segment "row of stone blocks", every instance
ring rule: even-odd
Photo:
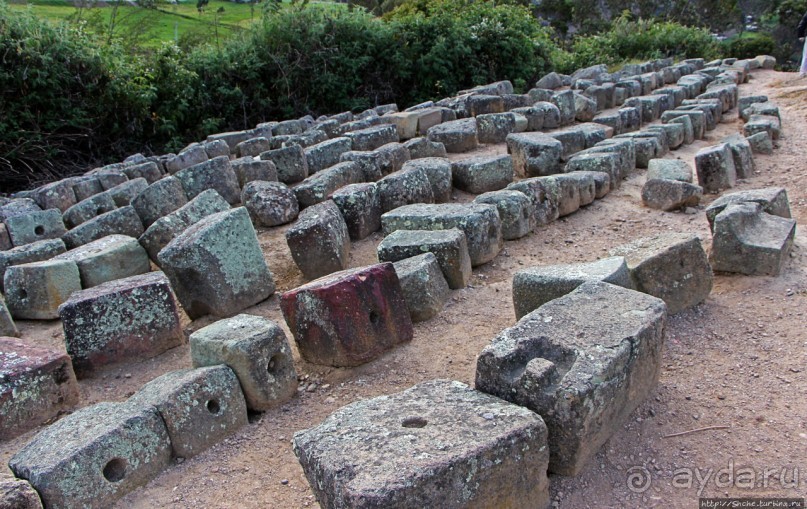
[[[190,458],[221,441],[247,423],[247,410],[263,411],[283,403],[295,394],[297,380],[290,349],[283,330],[271,321],[256,316],[240,315],[202,328],[191,336],[191,356],[195,368],[171,372],[150,381],[124,403],[103,403],[84,408],[56,422],[37,435],[12,458],[9,465],[14,474],[32,485],[46,507],[107,507],[131,490],[148,482],[177,458]],[[76,404],[77,390],[69,361],[65,356],[14,344],[15,354],[3,354],[2,365],[14,387],[4,388],[0,413],[4,418],[0,432],[11,433],[55,415],[57,410]],[[11,419],[19,429],[11,428],[6,424]],[[16,404],[5,404],[9,394]]]
[[[354,403],[336,411],[317,426],[294,434],[293,448],[322,508],[360,507],[549,507],[548,472],[575,475],[653,389],[659,375],[666,316],[665,302],[654,297],[601,282],[586,282],[570,294],[549,302],[521,319],[515,326],[502,332],[478,357],[475,390],[459,382],[440,380],[422,383],[400,393]],[[590,384],[591,378],[605,379],[608,383]]]

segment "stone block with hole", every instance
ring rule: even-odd
[[[184,149],[175,156],[166,161],[165,166],[167,171],[172,175],[182,170],[201,163],[209,159],[207,153],[202,145],[197,144]]]
[[[695,207],[699,204],[703,194],[703,190],[700,186],[678,180],[664,179],[647,179],[642,189],[641,194],[644,205],[652,209],[667,211],[682,209],[689,207]]]
[[[561,297],[573,291],[582,284],[589,281],[601,281],[626,288],[632,288],[630,273],[624,258],[620,257],[609,257],[594,262],[554,265],[537,266],[519,270],[514,274],[512,282],[513,300],[516,318],[519,319],[550,301]]]
[[[737,178],[743,179],[753,177],[756,167],[751,146],[747,139],[737,133],[727,137],[722,142],[727,144],[733,157]]]
[[[347,225],[337,205],[331,199],[303,210],[300,214],[297,221],[286,231],[285,235],[293,260],[306,279],[315,279],[328,274],[346,269],[348,265],[351,244]]]
[[[364,174],[360,166],[351,160],[333,165],[310,176],[300,183],[295,185],[291,189],[296,197],[300,208],[306,208],[329,199],[330,195],[346,185],[364,182]]]
[[[549,482],[546,475],[548,454],[546,426],[540,416],[524,408],[473,390],[465,384],[446,380],[437,380],[422,383],[402,392],[353,403],[336,411],[317,426],[295,433],[292,447],[322,508],[350,507],[359,508],[384,507],[437,507],[451,509],[466,507],[529,507],[540,509],[549,508]]]
[[[98,370],[107,366],[155,357],[167,350],[183,344],[184,340],[176,299],[167,278],[160,271],[112,281],[73,294],[58,308],[64,331],[66,350],[73,360],[74,369],[80,378],[90,377]]]
[[[351,240],[356,241],[364,239],[381,228],[381,217],[382,213],[380,195],[374,182],[347,185],[333,193],[332,199],[340,211],[345,221]]]
[[[425,173],[430,184],[434,203],[443,203],[451,200],[452,184],[452,164],[447,158],[430,157],[407,161],[403,166],[402,171],[419,171]]]
[[[559,215],[559,191],[558,184],[554,181],[547,177],[535,177],[518,181],[507,186],[506,190],[522,192],[530,199],[534,211],[533,220],[535,226],[542,226],[558,219]]]
[[[675,159],[670,159],[656,158],[649,161],[647,173],[646,174],[647,180],[656,179],[671,180],[688,183],[693,183],[693,171],[690,165],[686,161]]]
[[[733,154],[730,148],[726,143],[716,145],[704,148],[698,151],[695,157],[695,165],[698,178],[698,182],[705,192],[712,193],[717,193],[723,190],[734,187],[737,177]]]
[[[535,209],[532,201],[527,195],[520,191],[507,189],[496,191],[488,192],[475,197],[474,202],[496,205],[502,224],[502,233],[504,240],[515,240],[523,237],[530,233],[535,227]]]
[[[19,331],[6,304],[5,300],[2,294],[0,294],[0,336],[5,337],[19,337],[20,335]]]
[[[235,153],[238,158],[249,157],[255,157],[266,151],[270,150],[270,140],[264,137],[256,137],[245,140],[237,144],[235,148]]]
[[[100,215],[118,208],[111,196],[106,193],[100,193],[93,196],[74,205],[64,212],[63,216],[64,224],[69,228],[73,228]]]
[[[409,140],[404,145],[410,150],[411,159],[416,159],[432,157],[439,158],[444,158],[448,155],[444,145],[439,142],[431,141],[423,136]]]
[[[503,189],[514,180],[513,158],[509,155],[493,155],[491,156],[477,156],[460,160],[456,160],[451,163],[453,185],[459,189],[472,194],[478,194]]]
[[[270,227],[286,224],[296,219],[299,213],[299,204],[294,192],[281,182],[258,181],[247,182],[242,191],[241,200],[254,224],[261,226]]]
[[[403,259],[393,263],[397,275],[401,284],[406,304],[413,322],[418,322],[428,320],[437,315],[443,308],[450,294],[450,289],[437,259],[433,253],[428,252],[412,257]]]
[[[77,265],[80,273],[82,287],[86,289],[106,282],[146,273],[150,271],[150,263],[148,255],[143,247],[138,243],[137,239],[123,235],[110,235],[71,250],[65,253],[53,257],[54,260],[65,260],[74,261]]]
[[[68,231],[62,238],[67,247],[71,249],[113,234],[125,235],[138,238],[144,233],[143,224],[133,207],[125,206],[100,215]]]
[[[113,201],[117,207],[124,207],[130,205],[131,203],[137,196],[148,188],[149,184],[145,178],[136,178],[124,182],[106,191],[105,194],[112,198]]]
[[[292,145],[261,153],[260,159],[272,162],[275,166],[277,173],[277,179],[282,183],[290,184],[304,180],[309,174],[308,166],[304,150],[304,148],[298,145]]]
[[[739,273],[747,275],[757,275],[778,276],[793,244],[797,222],[792,219],[770,214],[764,211],[761,203],[750,201],[729,203],[714,219],[712,248],[710,254],[710,261],[714,270],[724,272]]]
[[[48,260],[11,266],[6,270],[4,278],[4,287],[7,306],[12,315],[18,319],[47,320],[59,318],[58,307],[69,298],[71,294],[81,290],[80,274],[76,263],[68,260]]]
[[[303,358],[311,363],[339,367],[357,366],[373,360],[399,344],[410,341],[413,335],[413,328],[400,283],[392,263],[383,263],[334,273],[282,294],[280,298],[281,310]]]
[[[503,247],[501,223],[496,206],[479,203],[467,204],[420,204],[403,206],[382,215],[382,229],[384,234],[388,235],[397,230],[445,230],[458,227],[465,235],[472,265],[477,266],[493,260]]]
[[[190,458],[215,445],[247,424],[247,407],[238,380],[233,370],[224,365],[217,365],[169,372],[150,381],[129,399],[127,403],[135,406],[156,408],[164,423],[170,440],[173,456],[177,458]]]
[[[221,156],[176,172],[175,176],[181,183],[189,200],[210,189],[214,190],[231,205],[239,203],[241,190],[238,184],[237,176],[233,170],[228,157]]]
[[[344,136],[352,141],[352,150],[361,151],[369,151],[374,150],[388,143],[399,142],[399,137],[397,127],[393,124],[383,124],[365,129],[345,133]]]
[[[231,316],[264,300],[274,293],[275,285],[259,244],[256,233],[245,208],[239,207],[234,209],[207,216],[188,228],[171,241],[158,255],[161,267],[170,280],[179,300],[189,317],[193,319],[209,314],[220,317]]]
[[[171,458],[171,445],[163,420],[153,407],[138,407],[124,403],[100,403],[79,410],[61,419],[42,431],[10,459],[9,466],[17,477],[27,480],[38,492],[45,507],[59,508],[80,507],[90,509],[109,508],[126,494],[148,483],[169,466]]]
[[[428,130],[427,136],[429,141],[442,143],[448,153],[460,153],[469,151],[474,149],[479,145],[477,124],[475,118],[467,118],[458,120],[446,122],[432,127]]]
[[[509,135],[506,140],[508,152],[512,157],[514,170],[517,175],[523,177],[528,177],[550,175],[560,172],[561,162],[561,157],[563,153],[563,143],[550,135],[535,133],[518,133]]]
[[[290,399],[296,394],[297,384],[297,374],[294,367],[292,352],[284,332],[277,324],[262,317],[243,314],[216,322],[193,333],[190,337],[191,357],[194,367],[212,366],[223,364],[231,368],[237,377],[248,408],[254,411],[265,411],[280,405]]]
[[[623,256],[630,270],[634,289],[662,299],[667,305],[670,315],[698,305],[708,297],[713,285],[713,274],[700,239],[693,234],[672,232],[639,239],[609,251],[610,256]]]
[[[35,242],[45,240],[61,238],[67,231],[60,212],[55,209],[46,210],[14,215],[5,219],[5,227],[13,246],[18,247]]]
[[[63,212],[78,202],[73,189],[73,183],[68,179],[64,179],[59,181],[44,185],[34,191],[33,198],[42,210],[46,210],[55,208]]]
[[[188,201],[187,197],[180,181],[175,177],[169,176],[151,185],[137,196],[131,203],[146,228],[150,226],[159,219],[167,215],[185,205]]]
[[[767,213],[784,218],[792,218],[786,188],[776,187],[769,188],[754,189],[724,194],[713,201],[706,209],[706,216],[712,230],[713,224],[716,216],[726,208],[729,204],[749,202],[758,203],[762,206],[762,210]]]
[[[0,440],[6,440],[25,432],[55,417],[62,412],[70,411],[79,401],[79,389],[70,359],[67,355],[61,352],[33,346],[9,337],[0,337]]]
[[[409,204],[434,203],[435,200],[429,175],[421,164],[413,164],[399,171],[389,174],[375,183],[379,194],[382,212],[387,212]]]
[[[455,289],[462,289],[467,285],[473,272],[466,237],[462,230],[453,228],[442,230],[397,230],[388,235],[377,247],[377,255],[380,262],[395,262],[429,252],[434,254],[450,288]]]
[[[345,137],[340,137],[328,140],[304,149],[304,152],[309,175],[312,175],[316,173],[339,163],[341,154],[352,150],[352,139]]]
[[[577,475],[612,435],[621,429],[632,413],[653,391],[659,376],[666,318],[666,306],[662,300],[645,294],[599,281],[587,281],[570,293],[547,303],[523,317],[515,326],[501,332],[480,354],[477,360],[476,389],[530,409],[545,419],[548,428],[549,472],[565,475]]]
[[[153,262],[158,263],[158,254],[172,240],[183,231],[207,216],[230,209],[230,205],[214,190],[207,190],[173,212],[155,221],[138,239],[140,243],[146,250]]]

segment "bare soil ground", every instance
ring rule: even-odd
[[[807,496],[807,362],[807,246],[802,225],[798,230],[794,250],[780,277],[716,276],[713,292],[706,302],[669,319],[660,384],[577,478],[552,477],[553,505],[564,508],[648,507],[697,508],[697,496]],[[232,437],[194,458],[175,464],[147,486],[127,496],[117,508],[281,508],[318,506],[291,448],[290,439],[296,431],[315,425],[337,408],[360,399],[400,391],[422,381],[438,378],[454,379],[473,385],[477,353],[501,330],[515,324],[510,281],[515,270],[532,265],[589,261],[605,256],[610,248],[661,231],[685,231],[699,234],[708,248],[710,235],[702,206],[695,214],[661,212],[644,208],[640,198],[644,171],[638,171],[607,197],[522,239],[510,242],[494,261],[476,269],[469,287],[455,292],[439,317],[415,325],[414,341],[356,369],[336,369],[308,364],[295,352],[295,364],[301,379],[298,397],[279,408],[251,418],[250,424]],[[794,74],[759,70],[741,90],[741,95],[766,94],[781,107],[784,133],[773,156],[756,155],[757,174],[737,185],[738,190],[774,186],[787,187],[794,219],[807,225],[807,79],[796,79]],[[170,370],[191,366],[187,344],[152,360],[109,370],[101,376],[81,382],[82,404],[123,400],[150,379]],[[290,257],[283,235],[285,227],[258,232],[260,240],[281,292],[305,282]],[[693,163],[697,150],[743,128],[735,112],[704,139],[667,155]],[[24,340],[63,349],[60,323],[22,322]],[[351,267],[376,263],[375,249],[382,236],[378,233],[352,246]],[[268,317],[285,327],[276,296],[245,312]],[[4,463],[38,431],[34,429],[15,440],[0,443],[0,462]],[[460,156],[506,152],[505,145],[498,145]],[[188,334],[210,323],[211,318],[186,323]],[[725,427],[669,437],[674,434],[713,426]],[[469,201],[474,197],[455,191],[456,201]]]

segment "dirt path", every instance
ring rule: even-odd
[[[659,387],[577,478],[552,477],[552,496],[557,507],[638,507],[695,508],[700,487],[704,496],[807,496],[807,387],[805,353],[807,342],[807,246],[800,226],[792,256],[780,277],[716,276],[713,293],[703,305],[670,318]],[[708,246],[710,235],[702,208],[695,214],[665,213],[644,208],[639,197],[645,176],[638,171],[618,189],[597,202],[518,241],[508,242],[496,260],[475,270],[470,286],[453,294],[442,314],[415,327],[414,341],[356,369],[330,369],[304,363],[295,350],[295,365],[303,379],[298,397],[282,407],[258,416],[238,434],[196,457],[173,466],[146,487],[126,497],[117,507],[126,508],[291,508],[317,505],[289,444],[294,432],[316,424],[336,409],[355,400],[398,391],[433,378],[449,378],[473,384],[476,355],[499,331],[515,323],[511,297],[511,276],[517,269],[532,265],[596,260],[617,245],[660,231],[698,232]],[[773,156],[756,156],[758,174],[736,186],[743,190],[774,185],[787,187],[794,218],[803,226],[807,218],[807,80],[794,80],[792,74],[756,70],[750,83],[741,87],[741,95],[766,94],[780,105],[785,132]],[[165,371],[190,366],[187,345],[147,362],[109,371],[102,377],[81,382],[82,404],[124,399],[147,381]],[[304,282],[290,256],[283,237],[284,227],[260,232],[259,237],[281,292]],[[667,155],[692,163],[696,151],[742,129],[735,112],[704,140]],[[60,323],[22,323],[23,338],[54,347],[62,343]],[[382,236],[376,234],[352,247],[351,267],[376,263],[375,249]],[[284,326],[276,296],[247,311],[276,321]],[[0,460],[3,464],[35,431],[0,445]],[[709,426],[729,427],[667,438],[671,434]],[[800,487],[779,484],[783,468],[789,482],[798,471]],[[188,333],[208,324],[210,319],[187,323]],[[751,471],[760,475],[755,488],[748,489]],[[502,145],[483,148],[480,152],[506,152]],[[455,192],[457,201],[469,201],[473,196]],[[642,476],[650,476],[646,488]],[[713,478],[723,468],[723,477]]]

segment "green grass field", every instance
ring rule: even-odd
[[[190,0],[177,4],[162,4],[156,9],[149,9],[122,3],[118,9],[113,35],[122,38],[127,42],[144,48],[153,48],[166,41],[176,40],[180,42],[184,40],[215,43],[217,33],[220,41],[261,18],[262,4],[254,4],[254,11],[248,3],[237,3],[224,0],[210,0],[203,13],[197,11],[195,0]],[[112,0],[108,0],[107,6],[78,9],[68,0],[30,0],[26,3],[10,3],[10,8],[19,10],[30,9],[35,15],[56,22],[84,22],[88,30],[104,36],[108,34],[113,13]],[[344,5],[330,2],[313,2],[309,5],[319,5],[325,8],[340,8]]]

